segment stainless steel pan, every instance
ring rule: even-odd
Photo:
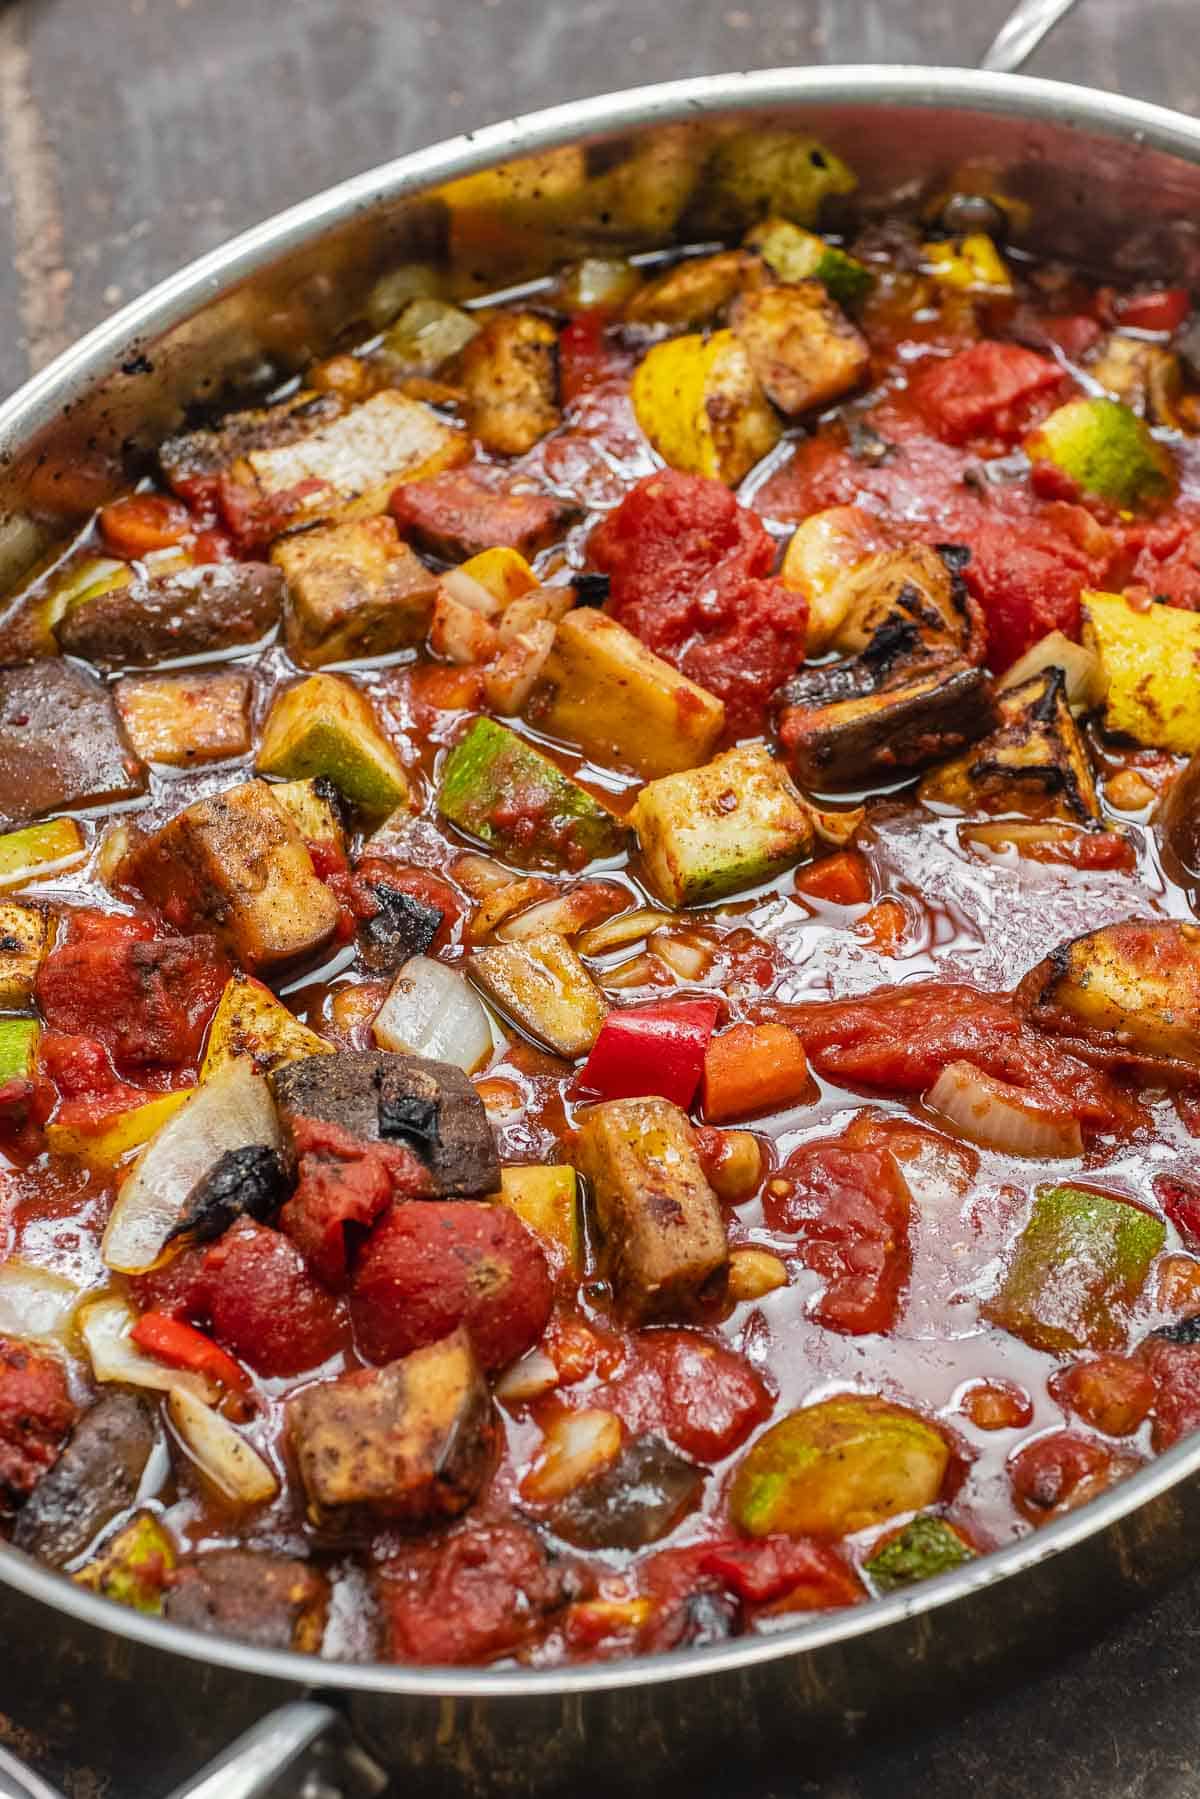
[[[340,321],[364,315],[378,278],[412,257],[446,259],[463,292],[532,277],[585,248],[652,248],[687,228],[684,188],[720,133],[766,122],[812,130],[855,165],[868,201],[889,202],[966,160],[987,156],[1009,190],[1032,199],[1035,240],[1122,274],[1200,282],[1200,126],[1174,113],[1099,93],[1000,74],[917,68],[835,67],[702,79],[620,94],[512,121],[376,169],[279,216],[182,272],[81,341],[0,410],[0,581],[71,522],[58,498],[64,471],[92,470],[96,497],[117,485],[122,466],[178,421],[188,403],[275,373],[327,348]],[[983,1669],[1053,1651],[1107,1608],[1151,1591],[1186,1565],[1200,1520],[1200,1440],[1177,1448],[1080,1512],[917,1590],[769,1635],[643,1660],[557,1672],[426,1670],[315,1661],[201,1636],[109,1605],[9,1549],[0,1549],[7,1664],[0,1685],[3,1708],[20,1717],[61,1693],[63,1750],[96,1740],[121,1792],[145,1799],[148,1765],[181,1779],[221,1740],[272,1714],[176,1799],[254,1799],[305,1745],[333,1730],[338,1791],[379,1790],[378,1763],[405,1770],[421,1793],[694,1792],[696,1772],[792,1757],[803,1743],[807,1773],[817,1749],[905,1718],[931,1694],[944,1703]],[[1039,0],[999,43],[994,60],[1012,66],[1070,1]],[[0,1759],[0,1793],[47,1795],[11,1761]]]

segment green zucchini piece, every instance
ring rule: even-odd
[[[755,228],[746,239],[746,247],[758,253],[782,282],[792,284],[808,279],[820,280],[834,302],[849,308],[864,299],[874,284],[875,276],[867,266],[841,249],[827,243],[820,236],[784,219],[767,219]]]
[[[1051,413],[1026,439],[1024,449],[1033,462],[1050,461],[1085,493],[1108,501],[1115,506],[1129,510],[1168,498],[1175,485],[1175,466],[1169,449],[1154,438],[1146,424],[1128,407],[1112,398],[1075,398]]]
[[[925,1514],[915,1518],[874,1553],[863,1566],[878,1592],[887,1593],[946,1572],[976,1557],[976,1553],[949,1523],[935,1515]]]
[[[519,866],[566,866],[575,870],[595,858],[611,856],[621,849],[625,836],[620,821],[537,749],[505,727],[488,718],[478,718],[445,758],[437,801],[440,813],[460,830],[494,848]]]
[[[409,785],[405,769],[380,728],[368,700],[353,684],[339,676],[318,673],[277,696],[268,715],[256,764],[258,772],[296,780],[322,776],[333,782],[345,797],[368,812],[386,813],[408,802]]]
[[[31,1079],[36,1065],[40,1026],[35,1019],[6,1017],[0,1019],[0,1087],[14,1080]]]

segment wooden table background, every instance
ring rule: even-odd
[[[279,208],[382,159],[519,111],[641,82],[740,68],[843,61],[973,64],[1003,20],[1005,0],[546,0],[0,0],[0,392],[6,392],[107,313],[189,259]],[[1200,1573],[1137,1618],[965,1716],[848,1759],[839,1775],[811,1781],[799,1765],[792,1780],[757,1792],[737,1772],[736,1747],[702,1799],[1032,1799],[1195,1799],[1200,1792]],[[1086,0],[1036,56],[1033,70],[1193,110],[1200,106],[1200,0]],[[118,1799],[158,1799],[151,1769],[144,1793]],[[102,1746],[89,1745],[89,1761],[103,1768]]]

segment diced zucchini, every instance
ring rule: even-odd
[[[382,655],[420,643],[428,628],[438,579],[400,538],[392,518],[372,517],[310,528],[277,540],[271,558],[287,579],[285,638],[290,658],[302,667],[320,667],[328,663]]]
[[[113,1169],[133,1150],[148,1142],[194,1092],[194,1088],[182,1088],[144,1102],[124,1112],[102,1118],[93,1130],[51,1122],[46,1129],[47,1147],[54,1153],[74,1156],[98,1169]]]
[[[571,1166],[507,1166],[502,1170],[500,1198],[548,1248],[557,1263],[569,1274],[577,1277],[582,1271],[583,1244],[577,1173]]]
[[[694,767],[711,754],[725,725],[724,704],[645,647],[635,635],[604,613],[579,607],[562,618],[528,710],[541,728],[580,746],[587,755],[603,762],[623,761],[644,778],[650,779]]]
[[[744,344],[729,330],[719,330],[706,337],[692,334],[653,346],[634,373],[631,392],[637,420],[658,454],[672,467],[737,485],[756,463],[776,445],[783,427],[761,387]]]
[[[38,969],[48,951],[54,930],[54,921],[48,912],[40,907],[9,902],[0,904],[0,1008],[16,1010],[29,1004]]]
[[[1085,591],[1083,598],[1083,643],[1097,654],[1106,691],[1101,720],[1107,730],[1143,746],[1189,755],[1200,749],[1200,614],[1162,604],[1136,607],[1120,594]]]
[[[417,297],[410,300],[383,338],[382,350],[388,358],[397,362],[409,373],[430,376],[466,346],[480,331],[479,321],[463,310],[443,300],[431,297]]]
[[[700,1165],[694,1130],[683,1110],[662,1098],[648,1097],[604,1102],[588,1108],[580,1118],[575,1140],[578,1168],[591,1185],[603,1246],[603,1262],[624,1312],[636,1320],[686,1314],[721,1296],[727,1276],[729,1252],[720,1204]]]
[[[467,962],[468,973],[488,998],[529,1036],[569,1060],[586,1054],[595,1042],[608,1011],[608,1004],[575,951],[556,933],[546,932],[518,942],[496,944],[475,952]]]
[[[1050,461],[1084,493],[1125,509],[1134,509],[1168,498],[1175,484],[1175,466],[1170,450],[1152,436],[1148,427],[1130,408],[1111,398],[1083,397],[1071,400],[1050,414],[1025,440],[1024,450],[1033,462]]]
[[[674,908],[712,900],[770,878],[809,853],[815,833],[811,814],[793,787],[785,768],[760,744],[728,750],[703,767],[651,781],[640,794],[629,816],[639,839],[647,883],[658,898]]]
[[[964,812],[1015,813],[1038,820],[1053,819],[1090,823],[1100,818],[1100,805],[1086,748],[1070,711],[1062,669],[1050,665],[1017,686],[998,690],[996,703],[1001,722],[998,729],[960,757],[925,776],[917,791],[922,803],[950,805]]]
[[[524,556],[516,549],[505,546],[497,546],[478,553],[460,565],[460,572],[486,589],[505,608],[540,586],[538,578]]]
[[[1127,1314],[1143,1289],[1151,1263],[1165,1243],[1165,1225],[1152,1214],[1125,1200],[1071,1186],[1049,1186],[1038,1189],[1030,1219],[1021,1235],[999,1291],[984,1309],[991,1320],[1035,1348],[1052,1353],[1119,1348],[1126,1340]]]
[[[531,312],[499,313],[467,344],[455,366],[455,374],[466,395],[466,412],[471,431],[486,450],[497,454],[522,455],[559,423],[561,416],[557,403],[556,334],[550,322]]]
[[[806,635],[806,654],[811,658],[830,648],[858,591],[849,579],[857,567],[881,550],[879,522],[861,508],[851,505],[831,508],[809,515],[796,529],[789,542],[778,576],[784,585],[804,595],[809,607]]]
[[[856,387],[870,365],[867,341],[829,296],[820,282],[814,280],[792,285],[771,286],[740,296],[730,314],[731,329],[745,350],[754,373],[769,399],[783,412],[792,415],[826,406]]]
[[[158,1615],[163,1609],[165,1587],[177,1561],[175,1545],[162,1521],[153,1512],[142,1510],[103,1547],[99,1555],[71,1577],[79,1584],[109,1599],[141,1612]]]
[[[839,1537],[881,1523],[896,1514],[928,1506],[938,1501],[950,1459],[949,1446],[938,1430],[913,1411],[871,1395],[834,1397],[788,1415],[756,1441],[737,1470],[730,1493],[730,1514],[739,1528],[754,1538],[772,1535]]]
[[[853,193],[858,183],[847,163],[815,138],[786,129],[754,128],[725,137],[715,148],[702,181],[698,223],[718,233],[740,230],[764,217],[778,217],[809,227],[815,224],[825,198]]]
[[[767,219],[753,229],[746,239],[746,247],[757,252],[780,281],[791,284],[809,280],[819,281],[837,304],[848,308],[865,298],[874,284],[875,276],[867,266],[817,235],[783,219]]]
[[[244,463],[265,494],[279,494],[307,482],[320,484],[305,503],[306,510],[341,519],[384,512],[392,490],[398,483],[424,478],[469,459],[471,445],[465,434],[444,423],[429,406],[389,388],[293,441],[248,451]]]
[[[577,783],[569,779],[545,755],[504,726],[480,717],[451,751],[443,765],[437,803],[440,813],[460,830],[490,845],[521,866],[547,865],[577,868],[594,858],[614,855],[622,845],[625,831],[615,817]]]
[[[41,1027],[35,1019],[6,1017],[0,1019],[0,1088],[11,1081],[31,1079],[36,1069],[37,1053]]]
[[[627,304],[624,317],[631,322],[661,324],[679,328],[696,328],[711,323],[756,273],[754,258],[742,251],[725,251],[716,255],[686,259],[642,287]]]
[[[1076,1036],[1111,1059],[1145,1066],[1167,1078],[1190,1078],[1200,1071],[1200,926],[1190,921],[1132,919],[1105,926],[1059,946],[1024,977],[1017,991],[1033,1022],[1059,1035]]]
[[[322,776],[332,781],[346,798],[370,813],[386,813],[409,801],[409,783],[403,766],[383,732],[366,697],[345,678],[319,673],[277,695],[266,721],[256,763],[259,772],[294,779]]]
[[[603,309],[609,310],[621,307],[641,285],[641,277],[637,269],[625,260],[596,257],[587,257],[569,267],[559,278],[556,290],[557,301],[568,311]]]
[[[927,243],[921,247],[926,269],[940,285],[963,292],[1000,296],[1011,295],[1013,290],[1011,277],[1003,258],[990,237],[985,232],[973,232],[958,238]]]
[[[887,1593],[946,1572],[976,1557],[976,1552],[947,1520],[932,1514],[924,1514],[915,1518],[900,1531],[875,1550],[863,1566],[877,1591]]]
[[[888,679],[877,692],[868,667],[866,691],[848,698],[838,696],[847,664],[827,664],[803,672],[779,692],[778,733],[796,779],[813,789],[856,787],[923,767],[983,735],[995,721],[989,682],[982,668],[953,660],[907,679]]]
[[[308,779],[272,783],[270,788],[271,798],[289,816],[306,844],[324,843],[344,852],[346,839],[340,808],[340,796],[334,783],[324,776]]]
[[[247,1059],[263,1074],[300,1057],[333,1053],[333,1046],[310,1030],[263,983],[238,972],[227,982],[210,1025],[200,1079],[209,1080],[219,1069],[236,1060]]]
[[[251,747],[250,712],[253,684],[247,672],[226,669],[199,673],[128,675],[114,685],[114,699],[135,752],[145,760],[179,768],[244,755]]]
[[[214,929],[250,968],[270,967],[317,950],[329,939],[339,919],[339,907],[330,889],[317,879],[308,850],[290,818],[276,805],[265,782],[252,781],[192,804],[130,854],[127,864],[130,879],[177,923]]]

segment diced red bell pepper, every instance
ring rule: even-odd
[[[656,1095],[687,1109],[693,1099],[703,1072],[705,1056],[722,1005],[718,998],[690,997],[625,1008],[610,1013],[580,1074],[581,1085],[610,1099]]]
[[[1118,298],[1114,306],[1114,313],[1120,324],[1142,330],[1171,333],[1178,329],[1191,312],[1191,302],[1188,290],[1181,286],[1158,289],[1150,289]]]
[[[235,1360],[204,1334],[185,1322],[160,1312],[147,1312],[138,1319],[130,1333],[133,1343],[148,1354],[172,1367],[177,1367],[214,1380],[229,1391],[244,1392],[251,1386],[248,1374]]]

